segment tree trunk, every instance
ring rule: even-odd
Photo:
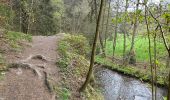
[[[102,19],[102,25],[101,30],[99,34],[100,43],[102,52],[102,55],[105,56],[105,48],[103,42],[102,36],[104,29],[103,25],[104,27],[104,21],[105,17],[104,19],[105,15],[105,12],[106,2],[104,2],[103,10]]]
[[[168,93],[167,100],[170,100],[170,69],[169,71],[169,80]],[[168,58],[170,59],[170,57]],[[170,67],[170,66],[169,65],[169,67]],[[169,61],[170,61],[170,60],[169,60]]]
[[[104,0],[101,0],[100,8],[97,22],[96,31],[94,40],[92,50],[90,64],[89,71],[87,75],[86,79],[84,83],[80,89],[80,91],[84,91],[86,88],[90,80],[92,74],[94,63],[95,54],[97,41],[99,34],[100,21],[101,19],[102,14],[103,4]]]
[[[117,34],[118,21],[118,11],[119,7],[118,9],[119,5],[119,0],[117,0],[116,15],[116,19],[115,28],[115,32],[113,42],[113,58],[114,56],[116,46]]]
[[[28,28],[26,29],[28,29],[27,33],[31,32],[30,31],[30,27],[32,23],[31,21],[32,17],[33,9],[33,0],[31,2],[31,4],[30,13],[28,17]]]
[[[131,53],[135,53],[134,50],[135,43],[135,39],[137,32],[137,26],[138,12],[137,14],[139,7],[139,0],[137,0],[136,8],[135,17],[133,30],[132,37],[131,46],[129,54],[130,58],[129,64],[130,63],[135,64],[136,62],[135,54],[131,54]]]
[[[152,82],[152,100],[154,100],[154,83],[153,70],[152,60],[151,51],[151,45],[150,34],[149,25],[147,17],[147,10],[148,10],[146,6],[146,3],[145,6],[145,20],[147,28],[147,32],[149,44],[148,50],[149,48],[149,60],[151,68],[151,72]]]
[[[124,38],[123,51],[123,64],[127,63],[126,62],[126,38],[127,30],[126,26],[127,22],[127,14],[128,4],[128,0],[126,0],[125,13],[124,26]]]
[[[155,80],[154,78],[155,82],[155,100],[157,100],[157,55],[156,54],[157,50],[156,45],[157,47],[156,42],[156,34],[155,32],[154,41],[154,62],[155,76]]]
[[[112,0],[109,0],[109,4],[107,17],[106,27],[105,34],[105,39],[104,44],[105,50],[106,52],[106,43],[108,31],[108,28],[109,24],[108,26],[110,14],[111,1]]]

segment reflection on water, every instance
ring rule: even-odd
[[[104,93],[105,100],[151,100],[151,90],[147,84],[143,83],[140,81],[133,78],[130,78],[117,73],[112,71],[108,69],[104,69],[97,71],[96,76],[97,76],[97,80],[100,83],[103,90],[103,95]],[[163,100],[163,95],[165,95],[165,91],[163,89],[157,88],[157,100]]]

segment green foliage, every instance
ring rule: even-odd
[[[167,100],[167,97],[163,97],[163,100]]]
[[[8,42],[12,48],[20,48],[19,44],[17,43],[21,41],[26,41],[31,42],[32,40],[32,36],[30,34],[26,34],[18,32],[9,31],[5,34],[4,38],[5,36],[5,38]]]

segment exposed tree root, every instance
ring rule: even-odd
[[[8,64],[8,68],[23,68],[32,70],[36,76],[37,75],[39,77],[41,77],[42,76],[39,70],[35,68],[33,68],[33,65],[27,63],[23,63],[19,62],[21,63],[14,63]]]
[[[38,59],[43,61],[47,61],[47,60],[44,56],[40,55],[34,55],[36,56],[32,56],[31,59]]]
[[[45,80],[45,85],[46,85],[50,93],[54,92],[53,91],[53,87],[50,81],[50,79],[48,73],[44,71],[45,78],[44,82]]]

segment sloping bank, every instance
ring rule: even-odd
[[[7,63],[4,58],[4,55],[9,53],[10,52],[15,52],[13,53],[17,52],[22,51],[23,47],[21,46],[23,46],[22,42],[31,42],[32,40],[32,36],[30,34],[26,34],[19,32],[10,31],[6,30],[2,30],[4,31],[1,31],[0,40],[0,72],[4,71],[8,69],[7,67]]]
[[[59,96],[58,98],[64,100],[103,100],[103,98],[101,92],[89,85],[85,92],[81,94],[77,91],[79,91],[79,89],[85,80],[89,67],[89,62],[87,59],[87,54],[89,54],[90,49],[87,41],[86,38],[81,35],[75,35],[65,34],[63,39],[59,42],[57,50],[59,53],[60,59],[61,60],[57,61],[57,65],[60,69],[60,74],[62,78],[61,82],[60,83],[62,84],[58,84],[58,85],[55,89],[56,93],[60,95]]]
[[[98,64],[99,64],[103,65],[101,66],[117,72],[122,74],[136,78],[144,82],[148,82],[151,83],[151,73],[149,71],[145,71],[148,69],[141,69],[134,66],[127,65],[127,66],[122,65],[114,63],[110,58],[104,58],[100,56],[96,56],[95,62]],[[157,81],[153,83],[156,84],[158,85],[156,86],[163,87],[167,87],[168,82],[167,77],[167,76],[159,74],[158,76],[157,74]]]

